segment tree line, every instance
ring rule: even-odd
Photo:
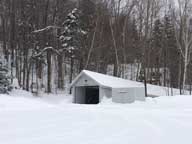
[[[57,89],[65,89],[66,84],[71,82],[76,75],[84,69],[105,73],[109,72],[107,67],[112,66],[112,73],[114,76],[126,78],[125,75],[133,68],[136,73],[131,79],[144,82],[145,86],[149,83],[160,85],[172,88],[179,88],[182,95],[186,89],[191,89],[192,79],[191,75],[192,71],[191,63],[192,41],[192,2],[189,0],[178,0],[174,1],[168,0],[95,0],[76,0],[78,1],[64,0],[0,0],[0,34],[1,48],[3,51],[3,57],[10,68],[12,77],[17,78],[20,86],[24,89],[29,91],[33,91],[33,87],[44,90],[49,93]],[[134,65],[131,69],[128,65]]]

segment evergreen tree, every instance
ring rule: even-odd
[[[66,19],[63,24],[63,31],[61,37],[60,35],[60,39],[62,44],[62,51],[65,52],[67,57],[70,58],[71,68],[70,77],[70,83],[72,80],[73,71],[74,59],[78,59],[78,55],[80,52],[82,39],[86,32],[82,30],[81,26],[80,17],[80,13],[78,9],[76,8],[75,8],[68,14]]]
[[[156,81],[155,83],[157,83],[157,81],[160,85],[161,84],[160,81],[161,74],[160,73],[160,68],[162,64],[162,60],[161,55],[162,57],[163,40],[163,25],[160,19],[157,19],[154,24],[154,26],[152,34],[152,38],[151,45],[152,49],[151,50],[151,61],[150,59],[152,71],[150,75],[151,76],[150,80],[152,80],[152,79]],[[152,69],[155,68],[155,71]]]
[[[83,34],[87,33],[81,29],[81,25],[79,17],[81,15],[79,15],[80,13],[76,7],[75,9],[71,10],[73,11],[69,13],[66,19],[63,24],[63,31],[61,37],[60,35],[60,39],[62,43],[62,50],[66,52],[68,55],[68,57],[70,57],[74,58],[78,53],[77,53],[80,49],[81,45],[81,41],[80,41]]]
[[[159,64],[160,58],[158,57],[160,57],[163,45],[162,46],[163,36],[163,24],[162,24],[160,19],[157,19],[154,24],[154,26],[152,34],[152,55],[154,56],[153,63],[154,61],[156,66],[160,64],[160,62]]]
[[[132,56],[133,54],[132,61],[136,60],[134,59],[139,59],[141,58],[141,54],[140,53],[141,49],[139,47],[139,38],[138,31],[137,27],[136,20],[134,17],[133,20],[131,22],[130,29],[131,27],[130,35],[131,39],[131,43],[130,47],[132,48],[131,52],[132,50]]]
[[[11,90],[11,86],[10,79],[8,75],[8,71],[7,67],[3,66],[2,62],[0,62],[0,93],[9,93],[7,92]]]
[[[175,34],[175,30],[174,25],[171,19],[170,15],[165,15],[164,20],[164,34],[165,32],[164,39],[165,37],[164,44],[165,44],[164,49],[164,59],[166,67],[170,68],[169,69],[170,75],[170,81],[171,87],[178,87],[178,83],[179,63],[179,51],[178,51],[176,39]]]

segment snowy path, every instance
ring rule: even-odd
[[[137,103],[129,105],[123,105],[108,103],[107,102],[96,106],[77,105],[65,103],[56,104],[46,103],[42,100],[36,99],[14,98],[14,100],[10,97],[2,96],[0,104],[0,144],[76,144],[132,144],[192,144],[192,97],[187,96],[181,99],[181,97],[167,98],[160,98],[153,100],[149,100],[145,103]],[[20,101],[23,99],[23,109]],[[7,101],[7,103],[3,105],[3,101]],[[17,103],[16,99],[20,100]]]

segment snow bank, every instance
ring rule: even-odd
[[[180,90],[178,89],[172,88],[172,89],[167,87],[159,86],[155,85],[147,84],[147,92],[149,96],[168,96],[175,95],[173,96],[178,95],[180,94]],[[187,94],[187,91],[186,92]]]
[[[46,108],[50,106],[52,106],[45,102],[44,102],[38,98],[33,97],[30,93],[20,90],[15,90],[9,95],[4,95],[0,94],[0,108],[1,112],[3,110],[22,110],[37,109]]]
[[[41,108],[54,107],[57,105],[72,104],[72,97],[65,94],[60,94],[56,95],[54,94],[50,94],[40,93],[41,96],[35,96],[31,93],[20,89],[14,89],[9,95],[1,94],[0,95],[0,110],[11,109],[18,110],[41,109]]]

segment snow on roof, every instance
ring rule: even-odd
[[[117,88],[121,88],[138,87],[144,87],[144,84],[141,82],[137,82],[129,80],[121,79],[123,78],[118,78],[116,77],[103,74],[90,71],[86,70],[83,70],[75,79],[72,83],[71,86],[73,86],[84,73],[86,75],[95,81],[99,85],[106,87]],[[179,95],[180,93],[180,91],[181,90],[172,88],[160,86],[149,84],[147,84],[147,92],[149,96],[162,96],[175,95]]]
[[[100,85],[106,87],[116,88],[120,88],[137,87],[144,87],[142,83],[137,82],[129,80],[127,80],[120,78],[116,77],[103,74],[90,71],[86,70],[83,70],[76,78],[72,83],[71,86],[73,86],[77,81],[82,74],[84,74],[91,78],[92,79]]]

